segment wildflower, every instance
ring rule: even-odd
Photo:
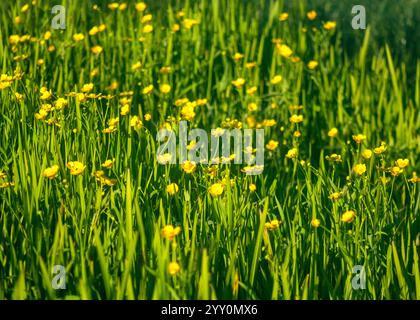
[[[318,228],[320,226],[321,222],[319,219],[315,218],[314,217],[311,221],[311,226],[315,228]]]
[[[224,187],[222,183],[216,183],[212,185],[211,185],[209,189],[208,190],[211,196],[215,197],[219,196],[223,193],[224,189]]]
[[[127,8],[127,4],[125,3],[121,3],[120,5],[119,3],[119,8],[117,8],[121,11],[125,10]]]
[[[245,79],[241,78],[239,78],[237,79],[232,81],[232,84],[238,89],[242,87],[245,83]]]
[[[29,4],[26,4],[21,7],[21,12],[24,13],[28,11],[29,9]]]
[[[247,108],[249,112],[253,112],[257,110],[258,108],[257,104],[255,103],[249,103],[247,107]]]
[[[257,66],[257,63],[255,62],[250,62],[246,63],[245,67],[248,69],[251,69]]]
[[[336,201],[343,197],[344,193],[342,192],[336,192],[332,193],[329,197],[329,199],[333,200],[331,201]]]
[[[373,149],[373,152],[377,155],[379,155],[385,152],[387,148],[386,148],[385,144],[380,144],[382,145],[378,147]]]
[[[342,216],[341,219],[342,222],[351,223],[354,219],[356,215],[356,213],[352,210],[347,210],[349,211],[345,211]]]
[[[59,166],[58,165],[54,165],[50,167],[47,167],[43,172],[43,176],[51,180],[55,178],[59,170]]]
[[[154,88],[154,87],[151,83],[151,85],[145,87],[142,92],[143,92],[143,94],[147,95],[151,93],[152,93],[152,92]]]
[[[291,48],[284,44],[278,44],[276,47],[280,55],[287,58],[291,56],[293,54],[293,50],[292,52]]]
[[[190,29],[195,25],[199,23],[198,20],[194,19],[190,19],[186,18],[188,19],[184,19],[182,23],[183,23],[183,25],[186,29]]]
[[[150,24],[148,24],[144,26],[143,29],[143,33],[151,33],[153,30],[153,26]]]
[[[177,274],[180,270],[180,267],[178,263],[176,262],[170,262],[168,266],[168,273],[173,276]]]
[[[328,136],[332,138],[336,137],[338,134],[338,129],[334,127],[335,128],[331,128],[328,132]]]
[[[84,40],[84,34],[80,33],[75,34],[73,35],[73,39],[76,43],[77,42]]]
[[[131,65],[131,69],[132,71],[136,71],[140,69],[142,65],[141,62],[137,62]]]
[[[160,87],[160,91],[164,94],[166,94],[170,92],[171,90],[171,86],[168,84],[162,84]]]
[[[141,12],[143,12],[147,7],[147,6],[144,2],[140,2],[136,4],[135,3],[135,7],[136,11]]]
[[[196,166],[195,162],[194,162],[187,160],[181,164],[181,167],[185,173],[190,174],[194,172],[196,168]]]
[[[366,150],[363,150],[361,154],[364,159],[369,159],[371,158],[373,154],[372,150],[368,149],[364,149]]]
[[[183,106],[181,110],[181,114],[184,120],[185,119],[189,121],[192,121],[194,118],[196,114],[194,110],[194,109],[193,105],[189,104],[188,104],[184,106]]]
[[[271,84],[274,85],[275,85],[281,82],[282,80],[282,76],[280,75],[275,75],[270,81]]]
[[[112,168],[114,161],[112,160],[108,160],[110,159],[106,160],[103,164],[102,162],[101,166],[108,169]]]
[[[317,15],[316,11],[312,10],[307,13],[307,17],[309,20],[313,20],[316,19]]]
[[[336,28],[336,22],[334,21],[327,21],[323,26],[324,29],[327,30],[332,30]]]
[[[311,60],[307,65],[309,69],[313,70],[314,69],[318,66],[318,62],[314,60]]]
[[[144,120],[146,121],[150,121],[152,118],[151,114],[150,113],[146,113],[144,116]]]
[[[412,179],[411,177],[408,181],[413,183],[417,183],[420,182],[420,177],[417,176],[416,172],[413,172],[412,175]]]
[[[133,116],[132,118],[131,116],[130,122],[130,126],[135,128],[137,130],[141,129],[143,127],[143,123],[139,118],[138,116]]]
[[[68,103],[66,99],[62,98],[58,98],[55,102],[54,105],[56,109],[56,110],[60,110],[64,108]]]
[[[398,167],[402,169],[408,166],[409,162],[409,159],[399,159],[395,161],[395,163]]]
[[[269,230],[274,230],[278,228],[279,228],[279,227],[281,223],[282,222],[276,219],[274,219],[270,222],[266,222],[265,224],[265,228]]]
[[[242,54],[237,52],[237,53],[234,54],[233,59],[236,61],[242,60],[241,59],[245,56]]]
[[[112,3],[108,4],[108,8],[111,10],[115,10],[119,8],[119,3],[113,2],[115,3]]]
[[[172,26],[172,31],[174,32],[178,32],[180,29],[180,25],[176,23]]]
[[[166,188],[167,193],[171,195],[175,195],[179,190],[179,188],[177,184],[176,183],[173,183],[169,184]]]
[[[87,83],[89,84],[84,84],[81,89],[82,92],[85,93],[91,92],[93,89],[93,83]]]
[[[359,144],[366,139],[366,136],[362,134],[356,134],[358,135],[353,135],[352,137],[354,141],[358,144]]]
[[[276,125],[277,121],[276,123],[276,120],[272,119],[264,119],[261,124],[262,126],[267,127],[271,127],[275,125]]]
[[[250,183],[248,188],[250,188],[248,189],[252,192],[255,192],[257,188],[255,184],[254,183]]]
[[[49,91],[46,87],[41,87],[40,91],[41,95],[40,99],[43,100],[47,100],[51,98],[52,97],[52,93],[50,89]]]
[[[128,104],[126,104],[122,106],[120,110],[120,114],[123,116],[127,115],[128,114],[130,110],[130,105]]]
[[[360,176],[364,174],[366,171],[366,165],[364,164],[356,164],[353,168],[353,170],[356,174]]]
[[[175,228],[171,225],[167,225],[162,229],[161,233],[163,237],[169,240],[172,240],[180,233],[181,229],[179,226],[175,227]]]
[[[266,148],[271,151],[275,150],[278,146],[279,143],[277,142],[279,141],[271,140],[266,144]]]
[[[70,170],[70,174],[73,175],[78,175],[82,174],[85,169],[85,167],[82,162],[76,161],[70,161],[72,162],[68,162],[66,166]]]
[[[170,153],[166,153],[164,154],[159,154],[157,157],[158,163],[161,164],[168,164],[172,159],[172,155]]]
[[[291,123],[295,123],[295,124],[299,123],[303,121],[303,116],[301,115],[297,115],[296,114],[292,115],[289,119],[289,120]]]
[[[279,19],[281,21],[286,21],[288,19],[289,15],[288,13],[284,12],[280,14]]]
[[[17,92],[15,92],[15,97],[18,103],[19,102],[20,102],[24,100],[24,98],[23,94],[21,94]]]
[[[97,45],[91,48],[91,52],[97,55],[100,55],[98,54],[102,53],[103,49],[101,46]]]
[[[298,150],[297,148],[293,148],[289,150],[288,151],[286,155],[286,158],[291,159],[296,158],[298,154]]]
[[[399,175],[403,172],[403,168],[402,170],[399,166],[393,166],[390,170],[391,175],[395,177]]]
[[[342,162],[342,158],[341,155],[335,154],[336,153],[329,155],[328,155],[325,157],[327,161],[336,162]]]
[[[252,96],[253,95],[254,95],[257,90],[257,87],[255,86],[253,86],[251,87],[246,90],[247,94]]]

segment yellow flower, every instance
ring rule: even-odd
[[[315,228],[318,228],[320,226],[321,222],[319,219],[315,218],[314,217],[311,221],[311,226]]]
[[[123,116],[127,115],[128,114],[130,110],[130,105],[128,104],[126,104],[122,106],[120,110],[120,114]]]
[[[295,124],[299,123],[303,121],[303,116],[301,115],[297,115],[296,114],[292,115],[289,119],[289,120],[291,123],[295,123]]]
[[[172,240],[180,233],[181,229],[179,226],[175,227],[175,228],[171,225],[167,225],[162,229],[161,233],[163,237],[169,240]]]
[[[247,62],[245,66],[248,70],[249,69],[253,68],[257,66],[257,63],[255,62],[248,62],[248,64]]]
[[[239,78],[237,79],[232,81],[232,84],[237,88],[241,88],[245,83],[245,79],[241,78]]]
[[[312,60],[307,64],[309,65],[307,65],[309,69],[313,70],[314,69],[318,66],[318,62],[314,60]]]
[[[298,154],[298,150],[297,148],[293,148],[289,150],[288,151],[286,155],[286,158],[291,159],[296,158]]]
[[[249,189],[251,192],[255,192],[257,188],[255,184],[254,183],[250,183],[249,185]]]
[[[153,30],[153,26],[150,24],[148,24],[144,26],[143,29],[143,33],[151,33]]]
[[[103,164],[102,162],[101,166],[106,168],[108,169],[112,168],[113,164],[113,160],[108,160],[110,159],[106,160]]]
[[[401,159],[401,158],[397,160],[396,159],[395,163],[398,167],[402,169],[408,166],[409,162],[409,159]]]
[[[119,4],[119,10],[123,11],[124,10],[127,8],[127,4],[126,3],[123,3]]]
[[[40,91],[41,95],[40,99],[43,100],[47,100],[51,98],[52,97],[52,93],[50,89],[49,91],[46,87],[41,87]]]
[[[143,16],[141,20],[141,23],[144,24],[149,22],[152,21],[152,14],[147,14]]]
[[[143,12],[147,7],[147,5],[143,2],[139,2],[141,3],[137,3],[135,6],[136,11],[141,12]]]
[[[70,161],[72,162],[68,162],[66,166],[70,170],[70,174],[73,175],[78,175],[82,174],[85,169],[85,167],[82,162],[76,161]]]
[[[171,86],[168,84],[162,84],[160,87],[160,91],[165,94],[169,93],[171,90]]]
[[[336,28],[336,22],[334,21],[329,21],[327,22],[323,25],[323,28],[326,30],[332,30]]]
[[[91,92],[93,89],[93,83],[87,83],[89,84],[84,84],[81,89],[81,92],[86,93]]]
[[[335,128],[331,128],[328,132],[328,136],[332,138],[336,137],[338,134],[338,129],[334,127]]]
[[[190,19],[186,18],[187,19],[184,19],[182,23],[183,23],[183,25],[186,29],[190,29],[195,25],[199,23],[198,20],[194,19]]]
[[[166,189],[167,193],[171,195],[175,195],[179,190],[179,188],[177,184],[175,183],[170,183],[172,184],[167,185]]]
[[[56,110],[60,110],[64,108],[68,103],[66,99],[62,98],[58,98],[55,102],[54,105],[56,109]]]
[[[308,12],[307,15],[307,16],[309,20],[313,20],[316,19],[317,15],[316,11],[312,10]]]
[[[97,45],[91,48],[91,52],[97,55],[100,55],[98,54],[102,53],[103,49],[101,46]]]
[[[279,19],[280,21],[284,21],[288,19],[289,15],[288,13],[284,12],[280,14]]]
[[[361,154],[363,158],[368,159],[370,159],[371,158],[373,154],[372,150],[368,149],[364,149],[366,150],[363,150]]]
[[[359,144],[366,139],[366,136],[362,134],[356,134],[358,135],[353,135],[352,137],[354,141],[358,144]]]
[[[402,170],[399,166],[395,166],[391,168],[390,171],[391,175],[395,177],[402,173],[403,172],[403,168]]]
[[[246,90],[247,94],[252,96],[253,95],[254,95],[257,90],[257,88],[258,87],[255,86],[251,87]]]
[[[196,168],[196,166],[195,162],[194,162],[187,160],[181,164],[181,167],[185,173],[190,174],[194,172]]]
[[[146,121],[150,121],[152,118],[151,114],[150,113],[146,113],[144,116],[144,120]]]
[[[366,165],[364,164],[356,164],[353,168],[353,170],[356,174],[360,176],[364,174],[365,173],[367,169],[366,170]]]
[[[21,7],[21,12],[24,13],[28,11],[29,9],[29,4],[26,4]]]
[[[279,228],[279,227],[281,223],[282,222],[276,219],[274,219],[270,222],[266,222],[265,225],[266,229],[271,230],[275,230],[275,229]]]
[[[157,157],[158,163],[163,164],[168,164],[172,159],[172,155],[170,153],[166,153],[164,154],[159,154]]]
[[[373,152],[377,155],[379,155],[385,152],[387,148],[386,148],[385,144],[380,144],[382,145],[376,148],[374,148]]]
[[[84,38],[84,34],[80,33],[75,34],[73,36],[73,40],[76,42],[82,41]]]
[[[56,176],[59,170],[59,166],[58,165],[54,165],[50,167],[47,167],[43,172],[43,176],[49,179],[54,179]]]
[[[99,30],[97,26],[95,26],[91,28],[88,33],[90,34],[88,35],[96,35],[99,31]]]
[[[131,116],[130,122],[130,126],[135,128],[137,130],[141,129],[143,127],[143,123],[139,118],[138,116],[133,116],[132,118]]]
[[[152,93],[152,92],[154,88],[154,87],[151,83],[151,85],[145,87],[142,92],[147,95],[151,93]]]
[[[270,80],[272,81],[270,81],[272,85],[275,85],[281,82],[282,80],[282,76],[280,75],[276,75]]]
[[[329,155],[328,155],[325,157],[327,161],[336,162],[342,162],[342,158],[341,155],[335,154],[336,153]]]
[[[180,25],[176,23],[172,26],[172,31],[174,32],[178,32],[180,29]]]
[[[141,62],[137,62],[131,65],[131,70],[134,71],[135,71],[141,68],[142,65]]]
[[[332,201],[336,201],[340,199],[345,194],[342,192],[336,192],[332,193],[329,197]]]
[[[180,270],[180,267],[178,263],[176,262],[170,262],[168,266],[168,273],[173,276],[177,274]]]
[[[293,50],[292,52],[291,48],[284,44],[277,44],[276,47],[280,55],[287,58],[291,56],[293,54]]]
[[[251,103],[249,103],[247,107],[247,108],[249,112],[253,112],[257,110],[258,108],[257,104],[253,102]]]
[[[211,185],[208,190],[211,196],[215,197],[219,196],[223,193],[224,189],[224,185],[221,183],[216,183],[212,185]]]
[[[278,146],[279,142],[274,140],[271,140],[266,144],[266,148],[271,151],[275,150]]]
[[[115,10],[119,8],[119,3],[113,2],[115,3],[112,3],[108,4],[108,8],[112,10]]]
[[[349,211],[345,211],[342,216],[341,219],[342,222],[351,223],[354,219],[356,215],[356,213],[352,210],[347,210]]]
[[[187,104],[181,108],[181,114],[182,118],[187,120],[192,121],[194,118],[196,114],[194,110],[194,108],[192,104]]]
[[[416,172],[413,172],[412,176],[413,177],[408,180],[408,181],[413,183],[417,183],[420,182],[420,177],[417,176]]]
[[[51,37],[52,33],[50,31],[46,31],[48,32],[45,32],[43,36],[44,40],[49,40]]]
[[[241,59],[245,56],[242,54],[237,52],[237,53],[234,54],[233,59],[236,61],[242,60]]]

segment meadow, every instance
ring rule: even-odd
[[[405,299],[420,299],[420,58],[410,55],[389,44],[375,42],[372,27],[357,31],[361,41],[353,43],[349,53],[341,24],[352,22],[328,17],[309,1],[188,0],[132,2],[65,0],[65,29],[52,28],[51,1],[31,1],[4,1],[0,6],[0,299]],[[264,129],[264,171],[258,175],[247,175],[245,165],[220,163],[211,165],[190,162],[164,165],[158,163],[156,134],[162,127],[177,131],[180,121],[188,121],[189,129]],[[65,289],[55,289],[53,268],[60,264],[65,272]],[[366,285],[354,286],[355,269],[363,267]]]

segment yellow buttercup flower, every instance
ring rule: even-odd
[[[327,22],[323,25],[323,28],[326,30],[332,30],[336,28],[336,22],[334,21],[329,21]]]
[[[221,183],[216,183],[212,185],[211,185],[207,192],[209,192],[211,196],[215,197],[219,196],[223,193],[224,189],[224,185]]]
[[[344,212],[341,218],[341,221],[347,223],[351,223],[354,219],[356,215],[355,211],[351,210],[349,210]]]
[[[412,179],[411,177],[408,181],[413,183],[417,183],[420,182],[420,177],[418,177],[416,172],[413,172],[412,175]]]
[[[241,59],[245,56],[242,54],[237,52],[237,53],[234,54],[233,59],[236,61],[242,60]]]
[[[292,49],[288,46],[284,44],[277,44],[276,47],[280,55],[287,58],[291,56],[293,53]]]
[[[342,162],[342,158],[341,155],[335,154],[336,153],[329,155],[328,155],[325,157],[327,161],[336,162]]]
[[[319,219],[315,218],[314,217],[311,221],[311,226],[315,228],[318,228],[320,226],[321,222]]]
[[[360,176],[364,174],[365,173],[367,169],[366,170],[366,165],[364,164],[356,164],[353,168],[353,170],[356,174]]]
[[[164,238],[170,240],[172,240],[180,233],[181,229],[179,226],[175,227],[175,228],[171,225],[167,225],[162,229],[161,233]]]
[[[278,229],[281,223],[282,222],[276,219],[271,220],[273,221],[267,222],[266,222],[264,226],[265,226],[265,228],[272,231],[273,230]]]
[[[334,127],[335,128],[331,128],[328,132],[328,136],[332,138],[336,137],[338,134],[338,129]]]
[[[160,87],[160,91],[164,94],[166,94],[170,92],[171,90],[171,86],[168,84],[162,84]]]
[[[130,126],[135,128],[137,130],[141,129],[143,127],[143,123],[139,118],[138,116],[133,116],[132,118],[131,116],[130,122]]]
[[[257,188],[255,184],[254,183],[250,183],[248,188],[250,188],[248,189],[252,192],[255,192]]]
[[[266,148],[271,151],[275,150],[278,146],[279,142],[274,140],[271,140],[266,144]]]
[[[130,105],[128,104],[126,104],[122,106],[120,110],[120,114],[123,116],[127,115],[128,114],[130,110]]]
[[[314,69],[318,66],[318,62],[314,60],[311,60],[307,65],[309,69],[313,70]]]
[[[115,10],[119,8],[119,3],[113,2],[115,3],[112,3],[108,4],[108,8],[111,10]]]
[[[296,114],[292,115],[289,119],[289,120],[291,123],[295,123],[295,124],[299,123],[303,121],[303,115],[297,115]]]
[[[103,163],[102,162],[101,166],[108,169],[112,168],[114,161],[109,159],[107,160]]]
[[[84,38],[84,34],[80,33],[75,34],[73,36],[73,40],[76,42],[82,41],[85,37]]]
[[[46,168],[43,172],[43,176],[49,179],[54,179],[56,176],[59,170],[59,166],[57,165],[53,165],[53,166]]]
[[[336,201],[343,197],[344,193],[342,192],[336,192],[332,193],[329,197],[332,201]]]
[[[146,121],[150,121],[152,118],[151,114],[150,113],[146,113],[144,116],[144,120]]]
[[[195,25],[199,23],[198,20],[194,19],[189,19],[187,18],[182,21],[183,26],[187,29],[190,29]]]
[[[151,94],[154,88],[154,87],[151,83],[151,85],[145,87],[142,92],[144,93],[142,94],[147,94],[145,95]]]
[[[363,158],[368,159],[370,159],[371,158],[373,154],[372,150],[368,149],[364,149],[366,150],[363,150],[361,154]]]
[[[147,5],[143,2],[139,2],[141,3],[137,3],[135,6],[136,11],[141,12],[143,12],[147,7]]]
[[[171,195],[175,195],[179,190],[179,188],[177,184],[175,183],[170,183],[172,184],[167,185],[166,189],[167,193]]]
[[[237,79],[232,81],[232,84],[237,88],[241,88],[245,83],[245,79],[241,78],[239,78]]]
[[[286,21],[288,19],[289,15],[288,13],[284,12],[280,14],[279,19],[281,21]]]
[[[85,167],[82,162],[76,161],[70,161],[72,162],[68,162],[66,166],[70,170],[70,174],[73,175],[79,175],[83,173],[85,169]]]
[[[148,24],[144,26],[143,29],[143,33],[151,33],[153,30],[153,26],[150,24]]]
[[[271,84],[274,85],[275,85],[281,82],[282,80],[282,76],[280,75],[275,75],[270,81]]]
[[[307,15],[307,16],[309,20],[313,20],[316,19],[317,15],[316,11],[314,10],[312,10],[308,12]]]
[[[288,151],[286,155],[286,158],[291,159],[293,159],[297,157],[298,153],[298,149],[297,148],[293,148],[289,150]]]
[[[141,62],[137,62],[131,65],[131,69],[132,71],[136,71],[140,69],[142,65]]]
[[[191,160],[187,160],[181,164],[181,167],[185,173],[190,174],[194,172],[196,168],[196,166],[195,162],[189,161]]]
[[[81,89],[82,92],[85,93],[91,92],[93,89],[93,83],[87,83],[89,84],[84,84]]]
[[[357,135],[353,135],[352,137],[354,141],[358,144],[359,144],[366,139],[366,136],[362,134],[355,134]]]
[[[403,172],[403,168],[402,170],[399,166],[395,166],[391,168],[390,171],[391,175],[395,177],[399,175]]]
[[[178,263],[176,262],[170,262],[168,266],[168,273],[173,276],[180,272],[180,267]]]
[[[398,167],[402,169],[408,166],[409,162],[409,159],[401,159],[401,158],[397,160],[396,159],[395,163]]]
[[[247,108],[249,112],[253,112],[257,110],[258,108],[257,104],[253,102],[251,103],[249,103],[247,107]]]
[[[385,152],[387,148],[386,148],[385,144],[380,144],[382,145],[378,147],[373,149],[373,152],[377,155],[379,155]]]
[[[101,46],[97,45],[91,48],[91,52],[97,55],[100,55],[98,54],[102,53],[103,49]]]

